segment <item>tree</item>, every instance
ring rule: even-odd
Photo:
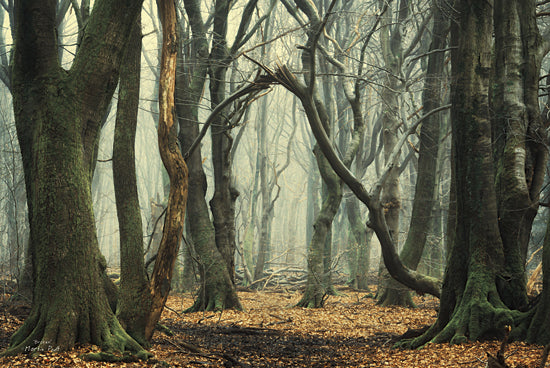
[[[197,186],[192,190],[204,199],[191,199],[198,201],[192,210],[197,216],[190,216],[190,229],[199,259],[202,281],[197,300],[189,311],[231,308],[241,309],[234,287],[234,278],[235,270],[234,261],[236,246],[235,235],[235,203],[238,193],[232,181],[232,169],[231,154],[233,143],[231,129],[242,116],[242,111],[232,111],[236,120],[230,119],[229,104],[256,91],[255,87],[251,89],[238,89],[226,97],[227,72],[230,65],[239,50],[250,38],[269,15],[274,5],[272,1],[265,15],[261,16],[254,25],[250,26],[257,4],[257,0],[249,0],[243,10],[242,17],[232,45],[227,46],[227,31],[230,8],[230,2],[226,0],[216,0],[212,17],[212,45],[209,51],[205,26],[200,15],[200,3],[191,1],[185,1],[185,7],[192,31],[192,51],[188,56],[185,75],[181,80],[182,88],[188,81],[189,85],[187,96],[182,96],[180,125],[189,136],[179,136],[186,149],[186,157],[192,166],[191,171],[191,186]],[[211,127],[212,159],[214,174],[214,195],[210,202],[212,222],[204,198],[206,191],[206,184],[201,157],[196,151],[208,127]],[[197,134],[198,114],[198,107],[207,73],[209,77],[210,102],[213,110],[201,132]],[[224,268],[219,261],[220,254],[225,263]]]
[[[140,88],[141,44],[141,17],[139,16],[133,28],[126,50],[125,58],[120,73],[116,122],[113,143],[113,154],[112,165],[117,214],[120,238],[120,265],[121,269],[119,295],[117,309],[117,317],[127,332],[142,345],[148,345],[145,336],[145,327],[151,302],[150,291],[144,264],[143,233],[138,193],[135,163],[135,140]]]
[[[418,167],[412,213],[407,237],[400,253],[400,257],[406,266],[416,270],[422,256],[431,222],[435,196],[437,163],[439,144],[441,114],[434,114],[427,118],[423,123],[420,129],[420,145],[418,159]],[[429,50],[428,63],[425,78],[422,100],[424,111],[430,111],[441,106],[444,102],[441,101],[446,40],[449,28],[448,20],[441,10],[438,2],[433,2],[431,7],[433,14],[432,39]],[[405,288],[393,279],[385,283],[382,294],[378,296],[380,305],[398,305],[413,306],[412,298]]]
[[[535,1],[498,1],[481,3],[463,0],[457,3],[459,19],[452,31],[453,43],[459,48],[453,53],[452,118],[456,199],[455,237],[445,276],[440,309],[436,323],[422,336],[407,344],[417,347],[429,341],[433,342],[476,340],[507,325],[513,327],[512,336],[544,344],[549,343],[549,335],[541,331],[548,328],[548,321],[540,312],[546,305],[544,296],[534,310],[523,313],[525,299],[524,250],[529,236],[524,234],[526,228],[531,228],[531,211],[536,211],[548,154],[540,150],[543,141],[538,134],[542,127],[538,97],[539,74],[542,58],[550,49],[545,37],[541,37],[536,27]],[[515,216],[514,206],[521,206],[523,220],[514,223],[508,218]],[[491,35],[495,31],[494,56]],[[490,85],[492,73],[495,83]],[[543,296],[549,291],[545,287]]]
[[[17,354],[33,348],[67,350],[77,343],[93,343],[108,351],[133,351],[145,357],[148,353],[124,331],[109,306],[102,282],[106,262],[99,251],[95,230],[91,193],[91,178],[95,163],[99,129],[118,80],[119,67],[128,38],[141,7],[141,1],[96,1],[78,52],[69,71],[59,65],[56,32],[56,1],[21,0],[16,2],[16,26],[12,83],[15,118],[24,167],[30,227],[30,253],[34,267],[34,292],[32,309],[23,326],[15,333],[5,354]]]
[[[170,181],[170,188],[166,213],[164,221],[163,233],[151,277],[151,302],[145,326],[145,338],[150,341],[169,295],[174,268],[182,237],[188,193],[188,169],[178,145],[176,131],[175,100],[178,38],[178,26],[174,0],[158,0],[159,14],[163,30],[163,37],[159,85],[159,109],[158,142],[160,155]]]
[[[331,293],[330,272],[330,260],[331,246],[326,246],[332,241],[331,236],[332,222],[341,204],[343,189],[343,183],[335,171],[330,168],[331,164],[323,153],[323,149],[317,140],[314,151],[318,167],[325,187],[323,204],[315,220],[313,233],[308,250],[308,278],[305,292],[297,305],[304,307],[321,307],[324,302],[325,296]],[[282,69],[276,74],[267,69],[263,69],[273,78],[297,96],[301,101],[310,124],[315,120],[319,129],[328,141],[331,131],[331,118],[327,111],[326,105],[328,101],[323,102],[320,97],[315,85],[316,73],[316,55],[315,50],[319,47],[327,61],[334,65],[343,75],[349,75],[346,65],[337,59],[318,43],[321,34],[335,5],[334,1],[328,5],[325,18],[321,19],[319,11],[313,3],[295,0],[297,8],[309,18],[308,37],[301,56],[305,84],[299,83],[287,69]],[[351,165],[363,140],[365,126],[361,108],[361,85],[360,78],[356,78],[353,83],[349,81],[342,81],[345,97],[350,106],[353,113],[353,132],[348,146],[345,152],[342,164],[347,168]],[[363,63],[366,46],[371,38],[367,36],[364,41],[359,60],[359,64]],[[300,22],[300,17],[288,2],[283,3],[296,20]],[[335,48],[342,53],[343,48],[332,39]]]
[[[196,147],[193,152],[189,152],[193,144],[199,138],[199,105],[206,80],[209,52],[205,26],[200,13],[200,2],[191,0],[186,0],[184,3],[191,30],[191,42],[187,52],[181,52],[180,72],[178,75],[176,92],[179,103],[176,105],[180,129],[179,138],[182,148],[187,154],[186,161],[189,168],[189,203],[187,210],[189,221],[189,232],[191,236],[191,243],[198,258],[197,264],[201,278],[200,288],[197,300],[190,310],[214,310],[228,308],[241,309],[229,269],[216,245],[215,230],[210,218],[205,196],[207,182],[203,167],[203,162],[200,145]]]

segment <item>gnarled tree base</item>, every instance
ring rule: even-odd
[[[304,293],[301,299],[295,306],[305,308],[322,308],[329,294],[323,287],[317,284],[308,284]]]
[[[453,344],[459,344],[491,337],[498,337],[504,331],[506,326],[516,326],[521,318],[522,312],[511,310],[504,305],[500,299],[494,281],[484,278],[482,274],[477,277],[470,277],[460,302],[452,312],[452,317],[440,314],[435,324],[422,335],[415,339],[402,341],[398,346],[410,348],[418,348],[430,342],[438,343],[449,342]],[[441,321],[448,321],[447,324]]]
[[[242,306],[239,300],[234,287],[230,280],[226,280],[218,283],[209,283],[201,285],[198,294],[198,296],[193,305],[184,312],[189,313],[201,311],[218,311],[228,309],[243,310]]]
[[[116,354],[129,353],[140,359],[147,359],[153,355],[147,351],[126,333],[106,304],[101,308],[91,308],[87,316],[77,315],[77,311],[61,303],[47,308],[43,306],[34,308],[22,327],[13,335],[9,348],[2,355],[15,355],[24,353],[31,354],[38,354],[44,352],[54,352],[71,350],[77,342],[98,345],[107,354]]]

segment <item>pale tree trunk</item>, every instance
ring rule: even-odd
[[[346,202],[346,210],[351,232],[355,241],[354,243],[350,242],[348,249],[350,262],[350,285],[355,288],[362,290],[369,290],[368,279],[368,274],[370,267],[370,262],[371,242],[373,234],[372,229],[367,228],[365,224],[363,223],[358,201],[355,197],[351,197]]]
[[[396,25],[392,25],[392,12],[390,7],[381,20],[380,42],[386,73],[384,77],[384,86],[381,93],[383,106],[382,119],[382,136],[384,160],[387,166],[391,154],[398,140],[398,134],[400,110],[399,101],[402,84],[396,76],[400,75],[403,61],[402,28],[409,12],[409,0],[401,0],[399,4],[399,14]],[[401,209],[399,174],[399,166],[391,169],[382,191],[381,202],[385,210],[385,218],[390,235],[395,244],[399,244],[399,217]],[[393,281],[381,262],[381,270],[377,295],[378,305],[394,305],[413,306],[412,300],[401,285]]]
[[[261,198],[261,210],[257,258],[254,271],[254,281],[263,277],[264,270],[266,259],[268,255],[271,241],[271,226],[274,207],[271,203],[271,191],[269,187],[268,167],[269,155],[267,147],[267,108],[266,99],[263,99],[260,104],[259,123],[257,138],[258,138],[258,168],[260,183],[259,187]]]
[[[169,294],[175,264],[182,236],[188,192],[188,170],[177,143],[175,120],[175,86],[177,63],[177,21],[174,0],[159,0],[158,4],[160,17],[163,30],[163,37],[159,85],[159,106],[158,143],[161,158],[170,180],[170,189],[162,237],[152,273],[150,282],[151,290],[151,304],[147,322],[145,326],[145,339],[151,340],[155,327],[159,320]]]

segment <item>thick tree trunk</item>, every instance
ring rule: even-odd
[[[88,25],[88,34],[85,38],[69,72],[62,70],[58,64],[55,31],[55,1],[17,1],[17,29],[15,42],[13,87],[14,111],[24,166],[31,233],[30,248],[35,277],[33,303],[30,315],[12,339],[6,355],[32,351],[65,350],[72,348],[75,343],[93,343],[107,350],[139,352],[146,356],[140,345],[124,331],[109,306],[101,277],[104,273],[105,261],[100,254],[96,237],[91,194],[91,176],[95,160],[100,126],[118,79],[118,64],[122,58],[124,45],[141,7],[141,1],[97,1]]]
[[[478,339],[507,325],[514,326],[514,315],[503,303],[497,289],[497,283],[503,272],[504,258],[503,247],[499,232],[494,177],[489,100],[489,90],[491,63],[492,3],[465,0],[459,2],[457,9],[460,15],[460,22],[453,30],[453,38],[457,40],[458,50],[453,53],[453,74],[455,82],[452,89],[452,114],[457,210],[456,233],[445,276],[440,311],[436,322],[427,333],[412,342],[413,347],[429,341],[458,343]]]
[[[120,264],[121,270],[120,285],[117,312],[117,317],[127,332],[142,345],[146,346],[148,342],[145,337],[145,327],[151,302],[149,286],[144,266],[143,234],[136,176],[135,159],[135,140],[139,100],[140,84],[141,48],[141,22],[139,17],[135,24],[127,47],[125,59],[121,67],[118,97],[116,124],[113,142],[113,156],[112,165],[116,204],[120,238]]]
[[[505,1],[495,0],[495,89],[493,102],[495,114],[493,128],[496,168],[496,181],[499,223],[500,232],[504,246],[506,270],[498,285],[503,300],[509,308],[517,309],[527,306],[525,266],[532,224],[538,208],[538,203],[546,170],[547,152],[545,135],[541,135],[545,128],[542,123],[540,112],[538,90],[540,69],[542,57],[539,50],[541,39],[537,27],[535,13],[535,5],[533,1]]]

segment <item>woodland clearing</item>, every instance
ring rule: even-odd
[[[147,362],[114,363],[85,361],[79,356],[99,349],[92,346],[79,347],[67,353],[57,353],[54,348],[37,354],[0,358],[1,367],[190,367],[439,367],[486,367],[487,352],[495,354],[500,347],[500,342],[496,340],[458,345],[431,344],[419,350],[404,350],[391,348],[401,335],[411,330],[421,328],[434,322],[437,314],[438,300],[431,297],[415,297],[416,309],[376,306],[371,294],[340,287],[338,296],[329,296],[323,308],[311,309],[293,307],[301,297],[301,292],[273,290],[238,292],[245,311],[200,312],[186,314],[182,312],[193,304],[193,294],[171,295],[162,316],[161,323],[173,332],[172,337],[161,331],[155,332],[151,349],[155,357]],[[506,362],[510,367],[538,367],[543,347],[515,342],[507,345]],[[0,311],[0,350],[6,349],[11,335],[22,322],[23,317],[17,309],[8,309],[6,303]]]

